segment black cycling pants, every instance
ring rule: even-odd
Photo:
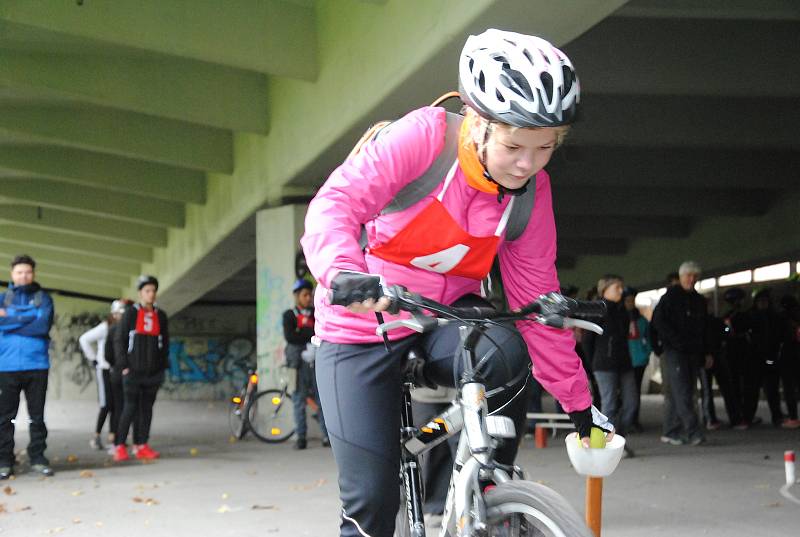
[[[132,373],[123,377],[123,389],[124,399],[123,410],[121,414],[115,439],[115,445],[122,445],[126,443],[129,429],[134,420],[138,420],[138,427],[134,425],[134,435],[133,442],[135,446],[148,443],[153,410],[158,390],[164,382],[164,373],[161,372],[151,376],[137,376]]]
[[[319,393],[339,475],[340,496],[343,506],[341,536],[392,537],[399,504],[399,486],[401,379],[401,361],[406,351],[414,344],[424,349],[427,355],[425,376],[440,385],[454,387],[462,371],[461,359],[454,360],[454,354],[459,345],[458,326],[448,325],[422,336],[414,336],[391,343],[391,352],[387,352],[383,344],[338,344],[323,342],[316,356],[316,370]],[[520,373],[531,366],[526,346],[515,329],[492,327],[487,333],[500,347],[482,369],[488,391],[517,378],[512,387],[488,400],[490,411],[501,406],[517,395],[500,413],[513,418],[519,437],[524,433],[525,411],[527,403],[526,375]],[[497,460],[506,463],[514,462],[519,441],[507,441],[496,453]],[[476,357],[482,357],[495,349],[486,337],[481,337],[476,348]]]

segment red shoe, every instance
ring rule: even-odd
[[[150,460],[152,459],[156,459],[160,457],[160,453],[154,450],[147,444],[141,444],[136,453],[136,459],[146,459]]]
[[[119,462],[126,461],[130,459],[126,445],[117,445],[114,450],[113,459],[115,462]]]
[[[781,425],[782,428],[789,429],[793,429],[800,428],[800,420],[794,419],[784,419]]]

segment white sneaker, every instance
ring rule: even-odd
[[[89,441],[89,445],[91,449],[97,450],[101,451],[105,449],[99,437],[94,437]]]

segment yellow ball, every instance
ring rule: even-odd
[[[590,447],[593,448],[602,449],[606,447],[606,435],[604,431],[596,427],[592,427],[590,437]]]
[[[606,435],[604,431],[596,427],[592,427],[590,434],[590,448],[603,449],[606,445]],[[578,435],[576,439],[580,447],[584,447],[580,437]]]

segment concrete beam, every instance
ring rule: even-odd
[[[559,275],[561,279],[581,286],[593,285],[598,275],[609,272],[622,274],[628,283],[640,288],[652,285],[660,286],[666,273],[677,269],[681,262],[693,258],[709,273],[735,266],[739,267],[787,260],[800,261],[800,243],[797,231],[797,210],[800,205],[800,192],[792,189],[775,202],[767,214],[757,217],[745,217],[735,210],[710,216],[697,223],[688,238],[643,238],[632,242],[629,252],[625,256],[602,255],[580,257],[574,269],[566,270]]]
[[[0,169],[93,187],[99,187],[120,192],[138,194],[165,200],[199,203],[205,202],[205,176],[203,172],[104,154],[56,146],[14,145],[0,145]]]
[[[121,195],[100,189],[68,184],[63,182],[37,178],[0,178],[0,200],[20,201],[32,203],[39,206],[70,210],[147,224],[151,226],[170,227],[183,227],[185,218],[185,207],[179,203],[155,199],[132,194]]]
[[[98,41],[97,47],[111,44],[280,76],[313,80],[317,72],[316,52],[317,48],[314,8],[276,0],[239,0],[222,4],[214,0],[194,0],[188,3],[181,0],[138,0],[134,2],[94,1],[77,4],[73,2],[37,2],[9,0],[3,2],[0,17],[4,20]]]
[[[13,257],[24,253],[32,256],[41,265],[54,265],[60,267],[68,267],[82,269],[90,269],[96,271],[129,277],[140,272],[140,266],[139,262],[113,259],[84,252],[79,253],[62,251],[49,246],[29,245],[22,245],[18,243],[4,240],[0,240],[0,261],[8,265]]]
[[[677,189],[640,187],[636,189],[615,187],[563,187],[554,183],[553,190],[554,206],[559,216],[609,216],[632,217],[649,216],[694,217],[735,214],[742,216],[756,216],[764,214],[778,195],[773,191],[753,189],[745,193],[737,190],[711,189],[704,188],[690,191]]]
[[[37,275],[42,277],[51,276],[61,279],[80,282],[86,285],[97,285],[118,288],[122,288],[129,283],[129,277],[120,275],[83,268],[77,268],[52,265],[47,265],[41,266],[37,265]]]
[[[800,148],[800,141],[796,133],[796,125],[800,123],[800,98],[735,97],[707,96],[642,95],[626,94],[604,95],[586,91],[581,96],[581,121],[570,130],[568,145],[613,146],[640,147],[646,144],[651,147],[758,148],[773,150],[796,150]]]
[[[596,187],[606,186],[613,187],[676,188],[690,191],[700,188],[739,189],[745,191],[756,189],[784,189],[791,178],[795,177],[800,166],[800,151],[788,151],[745,148],[736,148],[616,147],[570,145],[554,156],[548,168],[558,186],[581,187],[587,186]]]
[[[715,20],[610,17],[565,46],[565,50],[580,73],[582,87],[587,93],[622,94],[758,97],[800,97],[800,47],[796,46],[800,23],[793,21]]]
[[[66,55],[0,50],[0,84],[16,88],[42,90],[98,105],[190,122],[230,130],[261,133],[267,133],[266,75],[189,60],[183,60],[167,57]]]
[[[723,19],[770,20],[800,20],[800,8],[791,0],[760,0],[756,2],[749,0],[704,0],[700,2],[693,0],[671,0],[667,2],[660,0],[633,0],[615,12],[614,16],[632,17],[677,18]]]
[[[558,251],[568,257],[577,257],[583,255],[601,254],[608,255],[621,255],[627,252],[629,244],[627,239],[623,238],[596,238],[592,237],[580,238],[563,238],[559,237],[557,245]]]
[[[10,103],[0,105],[0,131],[30,137],[41,142],[53,144],[198,170],[231,173],[233,169],[233,150],[232,133],[227,130],[133,112],[127,112],[111,108],[87,105],[76,106],[30,105]]]
[[[639,215],[634,218],[620,218],[616,216],[601,216],[573,215],[571,216],[556,216],[556,225],[559,241],[563,239],[602,238],[630,238],[649,237],[653,238],[662,237],[678,238],[688,236],[691,228],[692,219],[688,217],[656,216]],[[556,210],[561,211],[557,206]]]
[[[104,297],[110,302],[122,296],[122,288],[113,286],[69,279],[59,277],[59,276],[46,273],[37,273],[36,279],[38,283],[48,290],[57,290]]]
[[[163,228],[142,224],[134,225],[120,220],[80,214],[56,209],[38,207],[31,205],[14,205],[0,204],[0,220],[4,220],[24,226],[42,228],[54,228],[60,231],[95,237],[102,237],[149,246],[167,246],[167,231]]]
[[[0,235],[8,242],[21,244],[23,247],[27,245],[37,245],[46,246],[64,251],[81,252],[88,252],[99,256],[143,262],[148,262],[152,260],[152,249],[144,246],[129,244],[121,244],[117,241],[101,239],[92,239],[59,232],[54,230],[47,231],[9,224],[0,224]]]

